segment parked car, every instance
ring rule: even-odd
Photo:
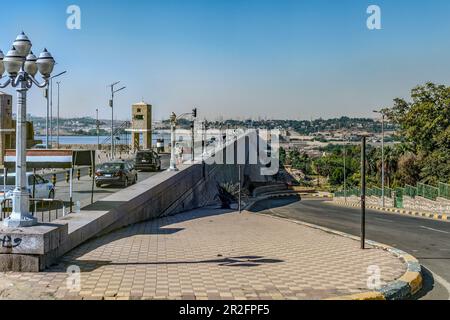
[[[33,175],[33,173],[27,173],[27,183],[26,188],[31,198],[33,198],[33,183],[34,185],[34,199],[55,199],[55,188],[53,184],[39,175]],[[0,176],[0,201],[7,199],[12,199],[12,193],[15,188],[16,178],[16,173],[7,174],[6,183],[5,185],[4,176]],[[35,178],[35,183],[33,181]]]
[[[135,167],[137,170],[146,171],[160,171],[161,169],[161,159],[159,155],[155,152],[151,150],[143,150],[145,151],[141,151],[137,152],[135,159]]]
[[[104,185],[120,185],[126,188],[131,184],[135,184],[138,180],[138,174],[133,163],[130,161],[126,161],[120,160],[118,161],[114,161],[102,164],[96,171],[95,182],[97,187],[101,188]]]

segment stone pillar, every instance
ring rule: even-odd
[[[140,134],[135,132],[133,132],[132,135],[132,141],[133,147],[132,147],[134,152],[138,151],[140,148]]]
[[[144,149],[148,150],[152,149],[152,133],[150,132],[146,132],[142,135],[144,135],[144,139],[143,143],[144,145]]]

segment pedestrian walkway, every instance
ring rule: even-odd
[[[324,299],[370,291],[367,287],[368,267],[379,266],[383,284],[397,279],[404,274],[406,267],[399,259],[380,249],[359,250],[359,242],[284,220],[258,214],[230,212],[213,208],[206,208],[125,228],[89,242],[72,251],[61,259],[59,264],[40,274],[9,273],[0,275],[0,299],[199,299],[251,299]],[[71,266],[78,266],[81,270],[80,287],[76,287],[77,281],[68,281],[67,269]]]

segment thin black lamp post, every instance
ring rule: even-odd
[[[363,250],[365,249],[366,227],[366,136],[362,136],[361,157],[361,249]]]
[[[238,198],[239,213],[242,213],[242,179],[241,181],[242,172],[241,165],[239,165],[239,200]]]

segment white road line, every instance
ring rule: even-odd
[[[450,232],[440,230],[427,227],[423,226],[421,226],[421,228],[437,232],[448,234],[450,234]]]
[[[440,284],[440,285],[444,287],[447,292],[448,296],[448,299],[446,300],[450,300],[450,283],[448,282],[444,279],[438,275],[436,274],[428,268],[429,273],[430,271],[433,276],[434,280]]]
[[[379,218],[375,218],[375,220],[386,222],[390,222],[390,223],[394,222],[394,221],[386,219]]]

